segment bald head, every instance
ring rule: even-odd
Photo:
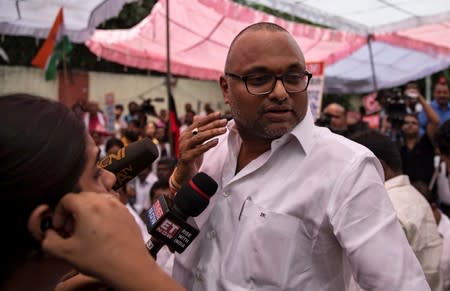
[[[248,27],[236,36],[230,47],[224,73],[219,80],[225,104],[229,105],[240,135],[243,140],[261,140],[265,145],[269,141],[280,137],[294,128],[305,116],[308,109],[307,87],[309,80],[309,75],[307,71],[304,56],[294,38],[284,29],[277,25],[269,23],[259,23]],[[292,85],[304,88],[297,91],[292,89]],[[249,91],[249,79],[251,88]]]
[[[290,35],[288,31],[282,27],[276,24],[267,22],[260,22],[251,25],[245,28],[236,35],[236,36],[231,43],[228,52],[225,65],[225,71],[229,70],[231,65],[232,56],[234,49],[235,45],[240,38],[250,32],[263,31],[286,33],[292,39],[296,46],[297,45],[295,41]]]
[[[347,124],[346,111],[345,107],[337,103],[330,103],[329,105],[324,108],[323,112],[331,117],[331,128],[337,130],[343,130],[347,128]]]

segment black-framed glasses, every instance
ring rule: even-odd
[[[307,71],[303,73],[294,73],[294,72],[277,75],[269,73],[265,73],[251,74],[243,76],[225,71],[225,75],[229,76],[233,78],[239,79],[243,81],[249,94],[256,95],[261,95],[270,94],[275,87],[277,80],[281,80],[282,83],[287,93],[298,93],[302,92],[306,90],[313,75]]]

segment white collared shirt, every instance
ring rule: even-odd
[[[131,204],[127,203],[126,206],[129,212],[130,212],[139,228],[143,239],[144,243],[148,241],[151,237],[144,222],[141,218],[136,212],[130,205]]]
[[[153,185],[158,179],[156,175],[155,175],[152,170],[148,175],[144,181],[142,183],[138,177],[135,177],[132,181],[134,184],[136,196],[136,200],[133,206],[137,213],[139,214],[143,211],[149,208],[151,204],[150,197],[150,190]]]
[[[174,278],[189,290],[290,290],[337,291],[344,290],[350,277],[343,272],[344,258],[349,261],[354,276],[359,285],[367,290],[420,291],[429,290],[423,273],[402,231],[384,186],[382,167],[370,151],[356,143],[314,125],[312,116],[309,111],[303,121],[294,128],[292,132],[272,142],[271,150],[261,155],[235,174],[236,164],[241,142],[233,121],[229,122],[229,131],[219,138],[219,144],[205,154],[201,170],[218,182],[219,186],[208,207],[196,220],[201,230],[199,235],[184,253],[176,256],[174,267]]]
[[[441,212],[441,218],[438,226],[438,230],[441,235],[443,239],[443,249],[441,259],[441,273],[443,277],[444,289],[446,291],[450,291],[450,221],[447,215]]]
[[[442,251],[442,239],[439,233],[433,213],[429,203],[426,200],[421,193],[416,190],[410,183],[408,175],[400,175],[386,181],[385,186],[392,202],[399,221],[405,233],[409,243],[420,263],[425,274],[428,283],[433,291],[438,291],[442,290],[442,280],[441,276],[440,263]]]

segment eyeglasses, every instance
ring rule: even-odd
[[[277,80],[281,80],[282,83],[287,93],[298,93],[302,92],[306,90],[313,75],[307,71],[303,73],[288,73],[281,75],[270,74],[270,73],[253,74],[242,76],[229,72],[225,72],[225,75],[238,79],[242,80],[245,84],[247,90],[249,94],[256,95],[261,95],[270,94],[275,87]]]

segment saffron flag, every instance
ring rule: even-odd
[[[174,99],[172,94],[170,93],[168,98],[169,106],[169,131],[171,147],[173,155],[178,158],[179,152],[179,143],[180,129],[180,125],[177,113]]]
[[[60,8],[55,20],[49,33],[44,43],[32,61],[32,65],[41,69],[45,69],[45,76],[46,80],[50,80],[55,79],[56,75],[57,67],[61,59],[64,59],[67,54],[72,50],[72,46],[68,37],[64,33],[64,23],[63,8]]]

